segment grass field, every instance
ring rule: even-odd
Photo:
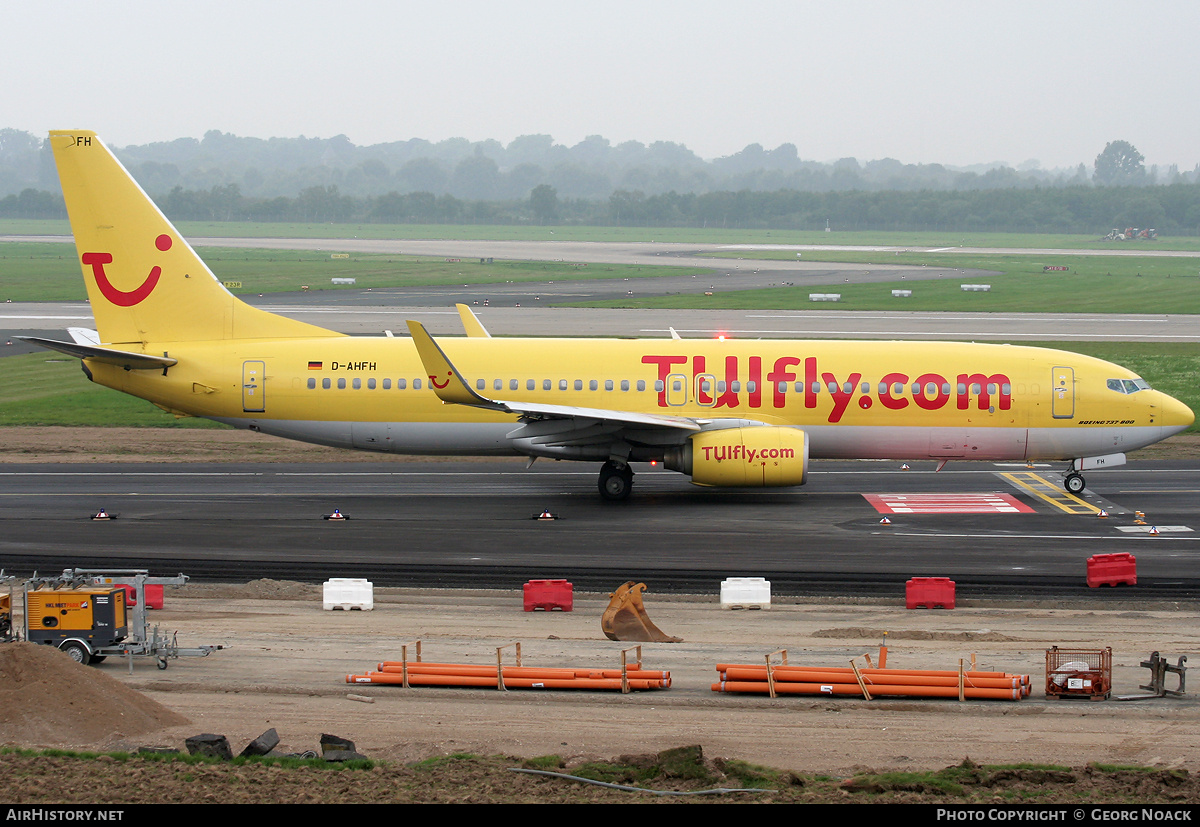
[[[1093,235],[933,232],[915,233],[862,231],[848,232],[706,228],[658,228],[559,226],[337,224],[264,223],[246,222],[180,222],[176,226],[187,237],[359,238],[380,239],[420,239],[666,242],[734,244],[781,244],[856,245],[914,247],[1007,247],[1064,249],[1113,249],[1115,242],[1100,242],[1100,231]],[[69,224],[64,220],[0,219],[0,235],[70,235]],[[1140,249],[1200,251],[1200,237],[1165,237],[1153,242],[1123,242],[1118,249]]]
[[[1136,264],[1124,262],[1101,275],[1088,275],[1072,272],[1034,272],[1018,261],[1006,271],[991,275],[971,274],[931,281],[896,281],[850,284],[836,281],[805,283],[803,287],[783,286],[749,290],[734,289],[736,278],[721,277],[691,293],[612,301],[579,302],[581,307],[642,307],[738,310],[911,311],[1059,313],[1200,313],[1200,276],[1173,275],[1147,267],[1145,272],[1129,272],[1119,275],[1122,270],[1136,270]],[[840,301],[810,301],[809,293],[840,293]],[[990,283],[988,292],[964,292],[960,286],[965,283]],[[912,295],[902,299],[892,295],[894,289],[912,290]],[[993,269],[1004,264],[990,262]]]
[[[436,285],[561,281],[565,280],[642,278],[666,275],[685,275],[704,270],[670,267],[597,264],[578,265],[564,262],[533,262],[499,261],[482,265],[477,258],[451,262],[441,258],[389,255],[356,255],[343,259],[333,259],[329,252],[199,247],[198,252],[219,279],[242,284],[230,290],[237,295],[297,291],[307,286],[313,290],[351,290]],[[87,298],[73,245],[50,242],[0,242],[0,300],[23,301],[75,301]],[[336,286],[329,283],[333,277],[357,279],[354,286]]]
[[[0,358],[0,426],[64,425],[69,426],[182,427],[225,427],[202,419],[175,417],[144,401],[89,382],[80,370],[78,360],[53,354],[35,354]],[[1019,344],[1051,347],[1085,354],[1118,363],[1136,372],[1157,388],[1188,404],[1194,410],[1200,410],[1200,345],[1187,343],[1034,343],[1024,342]],[[1189,431],[1200,432],[1200,426],[1194,425]]]
[[[997,274],[933,281],[845,284],[838,281],[737,292],[734,282],[719,276],[713,295],[689,294],[592,304],[583,306],[684,308],[968,311],[1047,312],[1200,313],[1200,259],[1150,256],[1109,257],[1069,254],[1044,256],[943,253],[854,253],[824,251],[807,254],[808,260],[862,263],[864,271],[880,264],[985,270]],[[316,290],[349,290],[437,285],[636,278],[699,273],[704,270],[674,267],[499,261],[486,265],[473,258],[452,263],[442,258],[389,255],[357,255],[333,260],[328,252],[215,248],[197,248],[218,278],[241,284],[231,292],[251,294],[296,291],[306,287]],[[49,242],[0,242],[0,299],[15,301],[77,301],[86,298],[72,245]],[[809,302],[811,292],[838,292],[843,296],[839,304]],[[991,283],[990,293],[965,293],[958,287],[963,281]],[[767,252],[737,256],[745,262],[762,258],[794,258],[794,253]],[[334,277],[355,277],[355,286],[337,287],[329,282]],[[894,299],[890,290],[900,288],[913,290],[910,298]],[[1044,271],[1044,266],[1067,266],[1068,272]],[[725,268],[727,259],[714,257],[714,268]]]

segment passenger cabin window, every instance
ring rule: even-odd
[[[316,379],[311,377],[307,381],[307,385],[308,389],[316,389]]]

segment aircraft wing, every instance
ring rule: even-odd
[[[707,421],[683,417],[527,402],[497,400],[482,396],[473,390],[421,323],[409,320],[407,324],[435,394],[446,404],[459,404],[517,414],[528,420],[583,419],[616,424],[699,432]]]
[[[18,336],[14,337],[38,346],[63,353],[83,359],[89,359],[131,370],[162,369],[176,365],[178,361],[171,357],[124,351],[76,342],[65,342],[37,337]]]

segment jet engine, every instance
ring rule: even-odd
[[[669,450],[664,459],[665,467],[691,476],[693,483],[704,486],[723,487],[776,487],[804,485],[808,463],[808,442],[806,433],[799,429],[771,426],[757,426],[703,431],[694,435],[683,445]]]

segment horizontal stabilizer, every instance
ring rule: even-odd
[[[17,336],[16,338],[44,348],[60,352],[83,359],[88,359],[124,368],[128,370],[139,370],[160,369],[176,365],[178,360],[170,357],[123,351],[72,342],[64,342],[36,337]]]

